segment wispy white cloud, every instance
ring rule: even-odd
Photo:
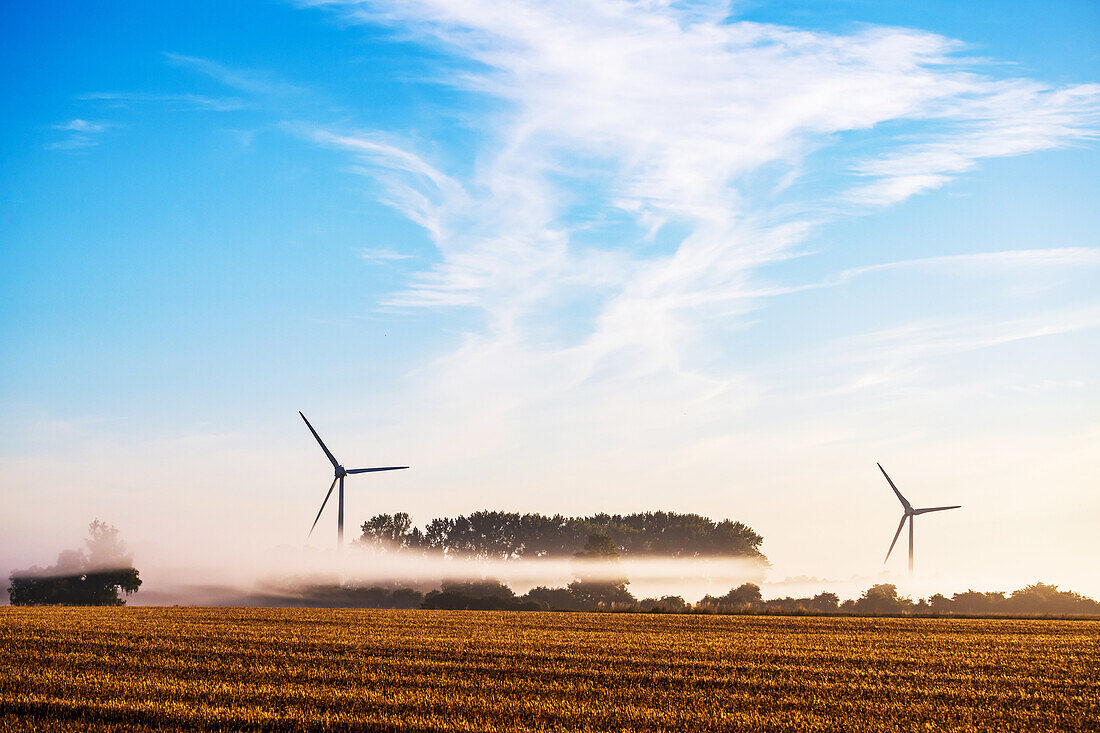
[[[981,159],[1010,156],[1066,146],[1097,137],[1100,120],[1100,84],[1086,84],[1057,89],[1029,81],[993,82],[977,79],[973,84],[979,96],[948,100],[941,109],[931,111],[930,117],[948,120],[952,123],[947,131],[926,141],[905,145],[898,150],[858,165],[857,171],[878,180],[849,192],[848,197],[857,202],[882,205],[895,203],[911,196],[946,184],[957,175],[974,169]]]
[[[397,261],[411,259],[411,255],[401,253],[391,249],[364,248],[359,250],[359,255],[364,261],[374,263],[384,263]]]
[[[1100,327],[1100,304],[1041,312],[1023,317],[996,319],[961,318],[944,320],[928,320],[908,323],[901,326],[845,338],[838,346],[852,359],[867,361],[888,361],[895,363],[927,359],[997,346],[1017,341],[1061,334]]]
[[[831,285],[840,283],[862,275],[889,270],[946,268],[956,271],[971,271],[978,269],[987,272],[992,268],[1027,269],[1032,272],[1034,268],[1074,268],[1100,266],[1100,248],[1084,247],[1066,247],[1062,248],[1015,250],[951,255],[904,260],[852,268],[841,272],[837,277],[825,284]]]
[[[968,313],[950,317],[913,319],[892,327],[836,338],[802,352],[797,368],[787,374],[786,397],[801,405],[821,405],[823,399],[845,397],[847,409],[853,409],[855,397],[872,398],[880,404],[906,404],[909,411],[919,411],[932,402],[962,405],[983,393],[1017,392],[1030,394],[1085,385],[1080,379],[1016,374],[1012,362],[1004,362],[997,350],[1024,342],[1100,330],[1100,304],[1094,303],[1011,314]],[[963,374],[950,372],[957,359],[989,349],[994,355],[978,362],[986,366]]]
[[[85,101],[98,101],[114,106],[124,107],[139,104],[164,104],[172,108],[185,110],[236,111],[246,108],[246,102],[237,98],[213,97],[196,94],[168,94],[133,92],[110,92],[94,92],[78,95],[77,99]]]
[[[92,122],[81,119],[74,119],[66,123],[53,126],[53,129],[68,131],[88,133],[94,133],[103,132],[111,126],[105,123]]]
[[[62,139],[53,141],[46,145],[46,149],[73,152],[93,147],[99,144],[99,135],[112,127],[108,123],[91,121],[75,118],[65,123],[53,125],[52,129],[67,133]]]
[[[64,139],[48,143],[44,146],[48,150],[66,151],[73,152],[87,149],[98,145],[98,141],[82,136],[72,136]]]
[[[1100,266],[1100,248],[1086,247],[1064,247],[1043,249],[1009,250],[917,258],[867,265],[846,269],[821,281],[806,284],[766,285],[746,293],[746,297],[758,299],[769,298],[842,285],[862,276],[891,271],[925,270],[958,276],[1012,271],[1032,277],[1043,272],[1079,273],[1081,269]]]
[[[164,56],[171,63],[180,67],[189,69],[246,94],[261,96],[281,96],[298,94],[302,92],[301,88],[257,71],[232,67],[210,59],[166,52]]]
[[[297,102],[311,98],[304,89],[281,80],[268,73],[233,67],[210,59],[166,52],[162,54],[168,63],[209,78],[235,92],[237,96],[225,96],[189,93],[132,91],[102,91],[80,94],[76,98],[82,101],[98,103],[102,106],[116,108],[134,108],[153,104],[170,111],[196,111],[229,112],[264,109],[269,111],[293,100]],[[252,130],[233,130],[244,146],[250,145],[254,134]]]
[[[378,135],[350,133],[337,134],[321,129],[293,128],[320,144],[354,153],[365,165],[351,170],[379,179],[387,193],[386,203],[392,205],[408,218],[428,231],[438,242],[444,235],[439,216],[445,201],[452,202],[463,201],[467,198],[461,185],[426,162],[420,157],[384,140]]]

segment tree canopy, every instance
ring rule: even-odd
[[[973,614],[1018,614],[1023,615],[1100,614],[1100,602],[1071,591],[1058,590],[1057,586],[1039,582],[1011,592],[1008,596],[1002,592],[980,592],[971,590],[955,594],[950,599],[938,593],[927,600],[932,611],[942,613]]]
[[[599,514],[581,517],[557,515],[524,514],[485,510],[458,516],[432,519],[422,531],[413,526],[406,513],[376,515],[361,525],[360,545],[388,552],[430,552],[481,559],[502,559],[544,557],[571,557],[583,551],[591,536],[603,536],[622,556],[643,555],[671,557],[745,557],[768,563],[759,549],[763,538],[744,523],[728,520],[715,522],[701,515],[658,511],[623,515]]]

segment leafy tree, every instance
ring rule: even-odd
[[[618,547],[611,538],[603,534],[593,534],[588,538],[583,549],[575,553],[575,557],[588,560],[605,561],[617,561],[620,556],[620,552]]]
[[[122,605],[126,603],[119,594],[133,595],[141,585],[139,574],[116,528],[97,519],[89,525],[89,536],[85,543],[88,551],[74,550],[61,551],[55,565],[45,568],[33,567],[27,570],[13,572],[10,577],[9,596],[12,605]]]
[[[901,613],[911,610],[912,602],[909,598],[898,597],[896,585],[892,584],[877,584],[867,589],[860,598],[854,602],[854,611],[858,613],[882,614]]]
[[[478,598],[511,599],[516,597],[514,592],[506,585],[494,578],[477,580],[467,579],[444,581],[441,585],[442,590],[446,592],[460,593]]]
[[[423,547],[438,553],[445,553],[448,549],[450,545],[450,538],[454,528],[455,520],[447,518],[437,518],[432,520],[425,528],[423,538]]]
[[[120,536],[119,529],[97,519],[89,525],[89,536],[85,541],[87,551],[85,564],[87,568],[96,569],[115,569],[132,563],[132,558]]]
[[[468,519],[471,545],[467,553],[479,558],[507,559],[518,557],[523,548],[522,541],[519,531],[521,520],[520,514],[495,511],[481,511],[472,513]]]
[[[522,546],[521,557],[557,557],[570,556],[582,549],[587,537],[591,534],[591,529],[586,521],[582,519],[565,517],[559,514],[548,516],[537,514],[527,514],[520,517],[518,529]]]
[[[950,603],[950,610],[957,613],[994,613],[1003,611],[1005,604],[1004,592],[980,592],[969,590],[964,593],[955,593]],[[942,601],[936,603],[942,606]]]
[[[751,607],[760,605],[762,602],[761,590],[759,586],[753,583],[745,583],[740,586],[731,590],[722,600],[729,605]]]
[[[782,613],[798,613],[805,612],[810,599],[806,598],[795,598],[787,597],[763,601],[762,605],[764,610]]]
[[[386,552],[394,552],[399,551],[414,544],[419,537],[419,531],[413,536],[411,531],[412,523],[408,513],[400,512],[395,514],[380,514],[376,515],[361,525],[362,534],[358,541],[362,546]]]
[[[638,603],[640,609],[647,612],[668,613],[682,613],[689,609],[689,604],[680,596],[675,596],[667,595],[659,599],[651,598],[644,599]]]
[[[697,604],[699,608],[719,612],[734,612],[758,610],[763,609],[764,605],[759,585],[749,582],[732,589],[724,595],[717,597],[708,594]],[[794,599],[780,599],[786,601]]]
[[[809,605],[809,610],[824,613],[834,613],[838,611],[839,605],[839,599],[836,594],[829,592],[824,592],[812,598]]]
[[[580,605],[584,608],[612,610],[617,607],[633,604],[636,599],[626,588],[626,583],[618,583],[594,580],[578,580],[569,584],[568,589]]]
[[[936,613],[940,613],[949,612],[953,610],[952,600],[938,593],[931,596],[928,600],[929,606],[932,611]]]

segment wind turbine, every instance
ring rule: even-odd
[[[337,460],[329,450],[303,413],[298,411],[308,428],[335,469],[335,477],[328,491],[310,531],[311,535],[335,486],[339,481],[338,508],[338,549],[342,549],[344,528],[344,479],[346,475],[364,473],[408,469],[408,466],[378,467],[371,468],[345,469]]]
[[[909,525],[908,570],[909,576],[913,575],[913,545],[914,541],[913,518],[918,515],[957,508],[961,508],[961,505],[914,509],[910,503],[900,492],[880,464],[876,464],[887,480],[903,507],[904,512],[883,564],[885,565],[907,520]]]

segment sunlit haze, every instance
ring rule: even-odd
[[[297,414],[302,410],[344,466],[410,466],[409,470],[347,477],[347,539],[373,514],[407,511],[416,524],[484,509],[571,515],[667,510],[741,521],[763,536],[765,597],[833,591],[850,598],[874,582],[895,582],[908,594],[1015,588],[1040,580],[1100,598],[1100,387],[1100,6],[1092,2],[926,3],[747,3],[643,1],[308,0],[304,2],[9,4],[0,32],[4,110],[0,123],[0,573],[50,563],[98,518],[119,527],[146,582],[133,602],[187,602],[179,588],[244,584],[335,564],[336,512],[331,502],[308,538],[333,470]],[[736,566],[637,559],[624,565],[636,595],[682,592],[691,601],[750,577]],[[881,463],[914,507],[963,506],[915,519],[915,578],[906,580],[904,539],[882,563],[903,510],[875,463]],[[471,569],[523,588],[569,580],[566,560],[529,569],[487,564]],[[432,559],[378,567],[344,553],[352,575],[438,579],[451,570]]]

